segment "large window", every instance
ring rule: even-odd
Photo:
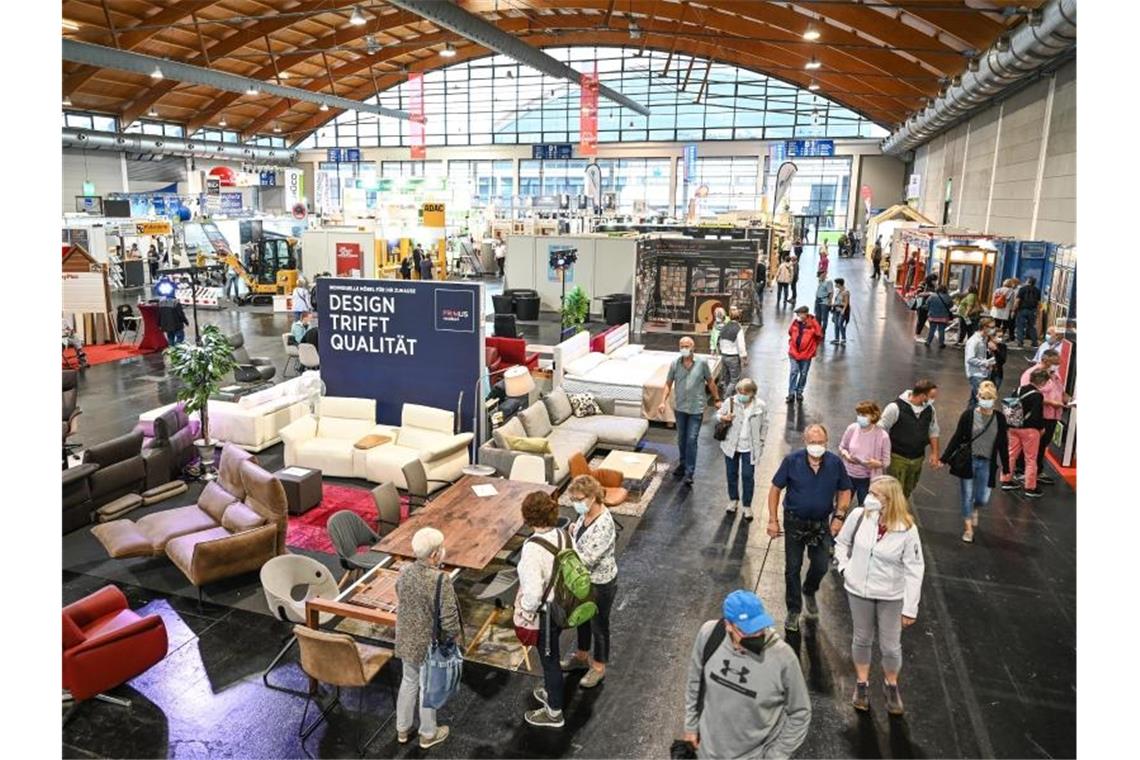
[[[670,172],[670,158],[634,158],[629,159],[599,159],[597,163],[601,171],[601,187],[603,192],[614,192],[617,196],[617,211],[625,213],[631,213],[642,210],[669,214],[672,203],[672,188]]]
[[[544,51],[582,73],[597,70],[602,83],[651,108],[647,117],[602,98],[599,104],[598,137],[600,142],[780,139],[799,137],[885,137],[887,132],[857,114],[822,97],[750,70],[669,52],[614,47],[548,48]],[[579,86],[548,76],[499,54],[424,73],[423,84],[427,145],[527,144],[579,141]],[[302,143],[301,148],[397,146],[410,146],[409,122],[350,110],[319,129]],[[410,108],[409,88],[406,83],[380,93],[367,101],[403,111]]]
[[[561,160],[557,159],[535,160],[528,159],[519,161],[519,175],[520,189],[518,194],[522,197],[547,196],[567,193],[573,197],[584,192],[585,179],[584,174],[588,161],[584,159]]]
[[[685,215],[690,199],[698,196],[701,212],[713,214],[734,211],[757,211],[760,207],[760,179],[758,174],[760,162],[757,156],[737,156],[697,158],[694,176],[686,179],[684,175],[684,165],[682,160],[678,160],[677,171],[678,183],[677,214]]]
[[[513,160],[452,160],[448,162],[448,183],[453,192],[469,192],[472,204],[485,205],[494,202],[498,205],[510,205],[514,189],[514,175]]]
[[[786,196],[791,215],[798,216],[819,217],[818,227],[820,231],[837,230],[844,231],[848,228],[847,216],[850,188],[851,156],[828,158],[794,158],[797,169]],[[766,178],[766,191],[770,199],[774,192],[775,172],[771,170]]]

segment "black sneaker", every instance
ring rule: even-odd
[[[888,712],[893,715],[900,715],[904,714],[904,708],[898,685],[884,683],[884,689],[886,700],[886,704]]]
[[[803,395],[802,393],[798,393],[797,392],[796,397],[797,402],[802,402],[803,400]]]
[[[681,479],[684,475],[684,466],[682,465],[675,468],[672,472],[672,477],[675,479]]]
[[[1037,479],[1037,484],[1054,485],[1056,480],[1051,476],[1038,474]]]
[[[1039,498],[1043,496],[1043,491],[1039,488],[1032,489],[1024,489],[1023,496],[1030,498]]]
[[[869,711],[870,706],[869,699],[869,683],[865,682],[857,682],[855,686],[855,690],[852,697],[852,704],[855,709],[859,711],[865,712]]]
[[[815,597],[804,594],[803,598],[804,602],[804,619],[816,619],[819,615],[819,609]]]
[[[790,394],[786,397],[785,402],[790,404],[791,403],[795,400],[795,398],[794,394]]]
[[[1017,490],[1021,487],[1015,480],[1007,481],[1003,481],[1001,484],[1001,489],[1004,491],[1013,491]]]
[[[686,475],[683,481],[683,485],[692,487],[693,483],[693,477],[690,475]]]

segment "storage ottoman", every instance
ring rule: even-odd
[[[274,473],[274,477],[282,483],[286,497],[289,515],[300,515],[320,504],[322,497],[322,470],[295,466],[285,468]]]

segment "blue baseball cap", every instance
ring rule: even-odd
[[[723,615],[725,620],[732,623],[746,636],[751,636],[775,624],[774,620],[767,612],[760,598],[753,592],[741,589],[732,592],[725,599],[723,605]]]

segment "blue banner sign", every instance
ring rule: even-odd
[[[243,210],[242,196],[240,192],[232,193],[221,193],[219,198],[220,200],[219,210],[223,213],[228,214],[234,214],[239,213]]]
[[[327,151],[327,159],[329,162],[338,163],[342,162],[349,163],[361,162],[361,154],[359,148],[329,148]]]
[[[573,158],[573,145],[569,143],[563,144],[538,144],[532,145],[532,159],[569,159]]]
[[[835,155],[833,140],[789,140],[784,142],[786,158],[805,157],[830,157]]]
[[[684,147],[684,181],[689,182],[695,181],[696,177],[697,144],[686,144]]]
[[[376,280],[353,278],[320,278],[317,287],[321,376],[327,395],[376,399],[378,423],[400,425],[403,404],[412,403],[453,411],[462,393],[461,430],[472,430],[478,383],[484,370],[482,284],[441,281]]]
[[[1047,244],[1042,241],[1022,241],[1020,248],[1020,257],[1024,259],[1035,258],[1044,258],[1046,254]]]

